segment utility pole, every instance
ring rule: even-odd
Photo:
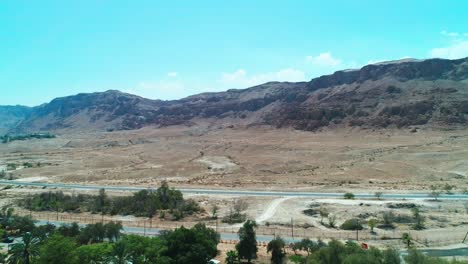
[[[359,218],[357,218],[356,222],[357,220],[356,231],[356,241],[360,240],[359,239],[359,233],[358,235],[359,230],[359,226],[360,222],[359,223]]]
[[[294,241],[294,225],[293,218],[291,218],[291,232],[292,238]]]
[[[58,221],[59,206],[58,201],[58,197],[57,193],[55,197],[56,201],[56,221]]]

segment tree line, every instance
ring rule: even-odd
[[[69,195],[62,192],[45,192],[28,196],[18,202],[20,206],[33,211],[49,211],[72,212],[88,212],[115,215],[131,215],[145,217],[153,217],[159,212],[161,218],[166,218],[178,220],[186,216],[202,211],[199,205],[193,200],[183,198],[183,194],[178,190],[169,187],[168,182],[163,182],[161,186],[155,191],[151,190],[142,190],[134,193],[130,196],[119,196],[111,197],[107,195],[104,189],[100,190],[98,195],[76,194]]]
[[[393,248],[388,248],[383,250],[375,247],[365,248],[353,241],[342,242],[337,240],[332,240],[327,243],[319,239],[316,241],[308,239],[303,239],[290,245],[280,237],[276,237],[267,244],[267,251],[271,256],[271,264],[278,264],[288,263],[307,264],[398,264],[403,263],[398,250]],[[228,264],[251,263],[256,259],[258,250],[255,230],[257,226],[255,222],[248,219],[240,229],[238,233],[239,237],[239,241],[236,245],[235,250],[227,252],[227,256],[225,262]],[[404,258],[406,264],[462,264],[467,262],[454,260],[450,261],[427,256],[411,247],[411,237],[402,236],[402,240],[407,244],[408,248],[407,254]],[[290,246],[295,253],[289,257],[286,251],[286,246]]]
[[[147,237],[135,235],[122,235],[122,224],[116,222],[91,224],[81,227],[75,223],[57,227],[50,224],[36,226],[31,218],[25,217],[31,225],[11,227],[7,225],[17,220],[19,216],[14,215],[12,210],[5,211],[1,216],[0,233],[3,241],[6,237],[13,236],[21,238],[10,246],[6,254],[0,254],[0,263],[15,264],[66,264],[109,263],[115,264],[126,263],[141,264],[152,263],[171,264],[206,263],[218,254],[217,247],[219,240],[219,235],[213,230],[199,223],[190,229],[182,227],[172,231],[164,231],[157,237]]]
[[[32,133],[32,134],[12,135],[7,134],[7,135],[0,136],[0,141],[3,143],[8,143],[14,141],[23,140],[36,139],[53,138],[57,137],[55,135],[48,133]]]
[[[135,235],[122,235],[122,226],[119,222],[100,223],[81,226],[75,223],[69,225],[55,226],[50,224],[36,225],[30,217],[21,217],[14,214],[12,209],[4,208],[0,212],[0,238],[3,240],[12,236],[22,238],[10,246],[6,254],[0,254],[0,263],[15,264],[60,264],[64,263],[75,264],[91,263],[114,264],[126,263],[141,264],[157,263],[166,264],[204,264],[219,254],[217,248],[220,237],[215,231],[200,223],[189,229],[182,227],[172,231],[162,231],[158,237],[146,237]],[[304,239],[289,246],[286,241],[277,236],[267,244],[267,251],[271,256],[271,264],[282,264],[288,262],[303,264],[398,264],[402,263],[398,250],[391,248],[383,250],[373,247],[365,249],[355,242],[349,241],[345,243],[333,239],[327,243],[321,240]],[[236,245],[234,250],[227,252],[226,264],[251,263],[257,259],[256,221],[247,220],[238,231],[239,241]],[[429,257],[410,247],[411,243],[411,237],[404,238],[409,248],[404,260],[409,264],[428,264],[447,263],[458,264],[467,263],[462,261],[448,261],[437,258]],[[289,256],[286,251],[287,246],[292,247],[294,254]]]

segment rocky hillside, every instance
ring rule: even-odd
[[[312,131],[326,127],[332,128],[336,127],[353,126],[367,128],[375,128],[421,126],[430,126],[436,128],[447,128],[467,126],[468,110],[468,58],[457,60],[446,60],[438,59],[397,61],[368,65],[360,69],[340,71],[302,83],[285,83],[273,82],[246,89],[229,90],[225,92],[197,94],[180,100],[168,101],[151,100],[115,91],[78,95],[55,99],[49,103],[28,110],[2,125],[18,132],[55,131],[77,131],[127,129],[134,129],[149,125],[164,126],[185,124],[190,125],[201,122],[227,126],[244,126],[267,125],[275,127],[291,127],[296,129]],[[0,115],[6,115],[5,108],[0,108]]]
[[[15,127],[29,115],[31,111],[31,108],[23,106],[0,106],[0,135],[7,133],[10,129]]]

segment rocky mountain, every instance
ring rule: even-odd
[[[168,101],[152,100],[116,91],[78,95],[55,99],[49,103],[12,114],[4,107],[0,109],[0,116],[5,116],[9,120],[0,124],[16,132],[33,131],[78,131],[126,129],[134,129],[149,125],[162,126],[203,123],[218,124],[224,126],[246,126],[267,125],[275,127],[291,127],[296,129],[313,131],[317,129],[352,126],[367,128],[426,126],[437,128],[465,127],[468,123],[468,58],[456,60],[430,59],[426,60],[403,60],[367,65],[360,69],[340,71],[305,82],[298,83],[274,82],[264,84],[246,89],[234,89],[223,92],[199,94],[178,100]]]
[[[7,133],[10,129],[14,128],[31,113],[31,108],[24,106],[0,106],[0,135]]]

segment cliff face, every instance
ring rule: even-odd
[[[13,111],[1,106],[0,115],[8,117],[0,126],[13,131],[51,131],[55,130],[72,131],[106,130],[113,129],[134,129],[149,125],[164,126],[205,122],[247,126],[268,125],[275,127],[291,127],[302,130],[316,130],[323,127],[356,126],[368,128],[405,127],[416,125],[439,127],[467,126],[468,116],[468,58],[457,60],[432,59],[428,60],[405,60],[368,65],[358,70],[347,70],[313,79],[309,82],[295,83],[287,83],[273,82],[246,89],[230,90],[225,92],[200,94],[173,101],[152,100],[116,91],[78,95],[55,99],[47,104],[32,108],[18,108]]]
[[[331,75],[319,77],[307,84],[307,100],[285,104],[270,116],[270,122],[278,126],[292,126],[298,129],[312,130],[325,126],[345,125],[352,126],[375,127],[381,128],[390,126],[403,127],[414,125],[428,125],[441,126],[466,125],[468,111],[468,59],[456,60],[446,60],[435,59],[431,60],[391,62],[366,66],[359,70],[339,71]]]

